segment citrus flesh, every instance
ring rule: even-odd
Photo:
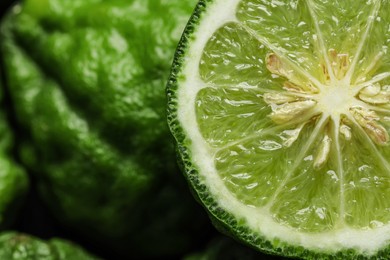
[[[213,215],[236,236],[260,250],[276,251],[286,246],[310,251],[334,254],[351,249],[354,255],[374,256],[386,248],[390,240],[390,149],[389,145],[390,115],[390,61],[388,51],[390,44],[390,3],[386,1],[315,1],[215,0],[200,2],[179,46],[168,91],[169,103],[169,122],[178,144],[188,177],[202,201]],[[268,243],[264,248],[263,239]],[[303,256],[296,252],[291,255]]]

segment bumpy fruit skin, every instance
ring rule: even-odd
[[[64,240],[58,239],[52,239],[48,241],[44,241],[37,238],[26,235],[13,232],[7,232],[0,235],[0,259],[15,260],[31,260],[35,259],[44,260],[66,260],[70,259],[79,260],[97,260],[98,258],[90,255],[76,245]]]
[[[195,4],[195,0],[115,0],[111,1],[95,0],[27,0],[13,8],[1,26],[1,50],[4,56],[7,84],[23,137],[20,151],[22,159],[39,181],[43,196],[55,213],[63,222],[85,234],[92,240],[103,241],[105,247],[112,246],[115,251],[127,251],[137,255],[172,255],[184,252],[195,244],[197,234],[205,234],[203,223],[207,220],[198,209],[176,169],[176,161],[166,119],[164,90],[176,44]]]
[[[8,227],[13,221],[20,205],[23,203],[24,196],[28,188],[29,184],[28,178],[26,172],[12,158],[14,144],[13,135],[8,124],[5,111],[5,106],[3,98],[2,78],[0,70],[0,145],[0,229]]]
[[[28,178],[24,170],[12,159],[10,154],[11,152],[12,138],[11,133],[5,121],[5,115],[1,111],[0,116],[0,229],[3,229],[11,224],[28,188]]]

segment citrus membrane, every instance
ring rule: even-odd
[[[387,249],[390,239],[390,102],[390,2],[378,0],[331,1],[319,0],[268,1],[264,0],[206,0],[200,2],[188,25],[178,49],[167,91],[169,100],[169,123],[177,142],[187,177],[203,203],[222,226],[238,238],[261,250],[284,255],[306,257],[314,254],[333,254],[341,258],[352,255],[375,256],[388,255]]]

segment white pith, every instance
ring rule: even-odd
[[[367,254],[373,254],[386,245],[390,239],[390,223],[378,228],[363,230],[352,229],[342,223],[339,224],[337,229],[316,234],[300,232],[294,229],[282,225],[274,220],[267,208],[256,208],[248,206],[239,201],[227,188],[216,171],[214,164],[215,149],[209,146],[200,133],[196,122],[195,103],[197,92],[206,86],[199,76],[199,64],[204,46],[216,30],[228,22],[237,21],[235,17],[236,7],[241,0],[215,0],[202,15],[202,20],[193,35],[183,63],[181,73],[186,77],[178,77],[178,83],[180,87],[177,94],[178,98],[178,118],[191,143],[190,147],[192,163],[199,169],[199,175],[219,205],[238,219],[244,219],[251,230],[256,231],[270,241],[277,239],[286,242],[291,245],[302,246],[311,250],[331,252],[348,248],[352,248]],[[348,114],[350,107],[365,105],[355,97],[357,93],[350,85],[348,80],[341,80],[332,79],[330,85],[326,88],[320,88],[321,92],[312,96],[318,103],[316,108],[321,112],[324,118],[330,117],[336,124],[339,129],[340,115]],[[351,76],[347,74],[346,78]]]
[[[350,107],[353,107],[355,99],[352,93],[352,89],[348,86],[344,85],[339,86],[331,86],[330,88],[326,88],[325,90],[320,92],[318,106],[321,111],[327,111],[333,118],[347,113]]]

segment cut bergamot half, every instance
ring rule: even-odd
[[[168,88],[168,118],[171,130],[175,136],[185,174],[200,200],[219,227],[252,247],[264,252],[288,256],[307,258],[333,257],[343,259],[372,257],[388,259],[390,252],[390,77],[390,1],[384,0],[202,0],[198,5],[185,31],[177,51]]]

